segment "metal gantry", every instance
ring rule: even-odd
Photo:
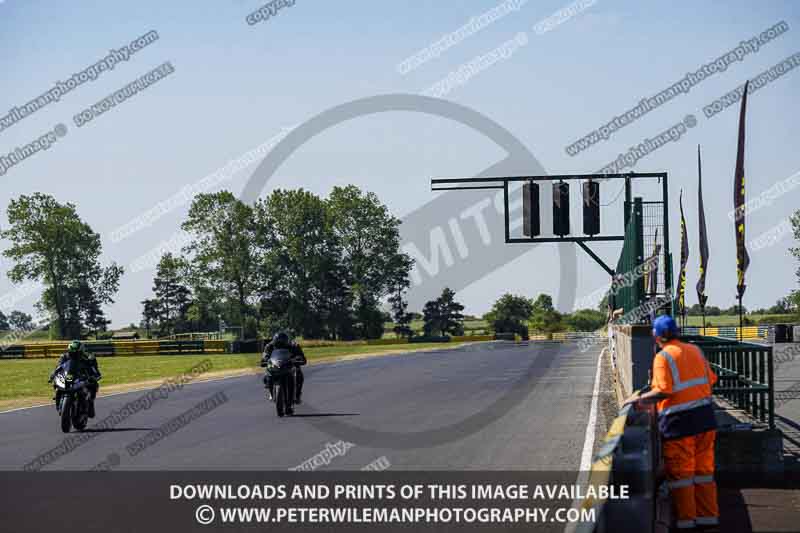
[[[503,190],[504,204],[504,222],[505,242],[509,244],[536,243],[549,243],[572,242],[577,244],[612,277],[618,273],[608,265],[586,244],[593,242],[624,241],[626,228],[630,218],[633,206],[632,189],[632,179],[659,179],[662,185],[663,219],[663,235],[665,264],[670,264],[668,213],[668,175],[664,172],[652,173],[594,174],[569,174],[493,177],[449,178],[435,178],[431,180],[432,191],[471,190],[483,190],[490,189]],[[511,237],[509,214],[509,184],[515,182],[529,183],[540,182],[563,182],[577,180],[625,180],[624,230],[621,234],[584,236],[520,237]],[[665,292],[671,293],[671,272],[665,267]]]

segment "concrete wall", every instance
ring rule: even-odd
[[[612,353],[612,359],[619,383],[625,396],[648,385],[655,349],[650,326],[628,325],[611,326],[610,343],[610,349]]]

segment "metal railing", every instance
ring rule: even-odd
[[[774,366],[772,346],[745,342],[741,342],[719,337],[684,336],[682,339],[697,345],[702,349],[712,368],[718,376],[718,381],[712,390],[714,394],[723,398],[736,407],[746,412],[755,419],[768,424],[771,429],[775,427],[774,412]]]

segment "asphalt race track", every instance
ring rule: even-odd
[[[581,353],[576,344],[493,342],[423,353],[386,356],[306,367],[304,403],[296,408],[296,417],[277,418],[274,405],[265,401],[260,375],[193,383],[120,422],[113,430],[92,433],[92,438],[43,468],[87,470],[106,460],[115,470],[171,470],[244,469],[282,470],[298,466],[316,456],[326,459],[313,465],[313,470],[357,470],[379,459],[379,464],[402,470],[577,470],[583,445],[600,348]],[[0,414],[0,470],[19,470],[39,455],[64,442],[55,408],[46,406]],[[190,409],[221,392],[227,401],[132,456],[126,447]],[[138,391],[97,399],[97,421],[143,395]]]

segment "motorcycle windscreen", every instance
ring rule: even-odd
[[[287,349],[275,349],[272,353],[270,359],[275,363],[279,363],[282,365],[290,361],[292,357],[291,351]]]
[[[68,376],[72,379],[77,379],[78,363],[74,359],[68,358],[62,365],[61,367],[65,375],[65,377]]]

